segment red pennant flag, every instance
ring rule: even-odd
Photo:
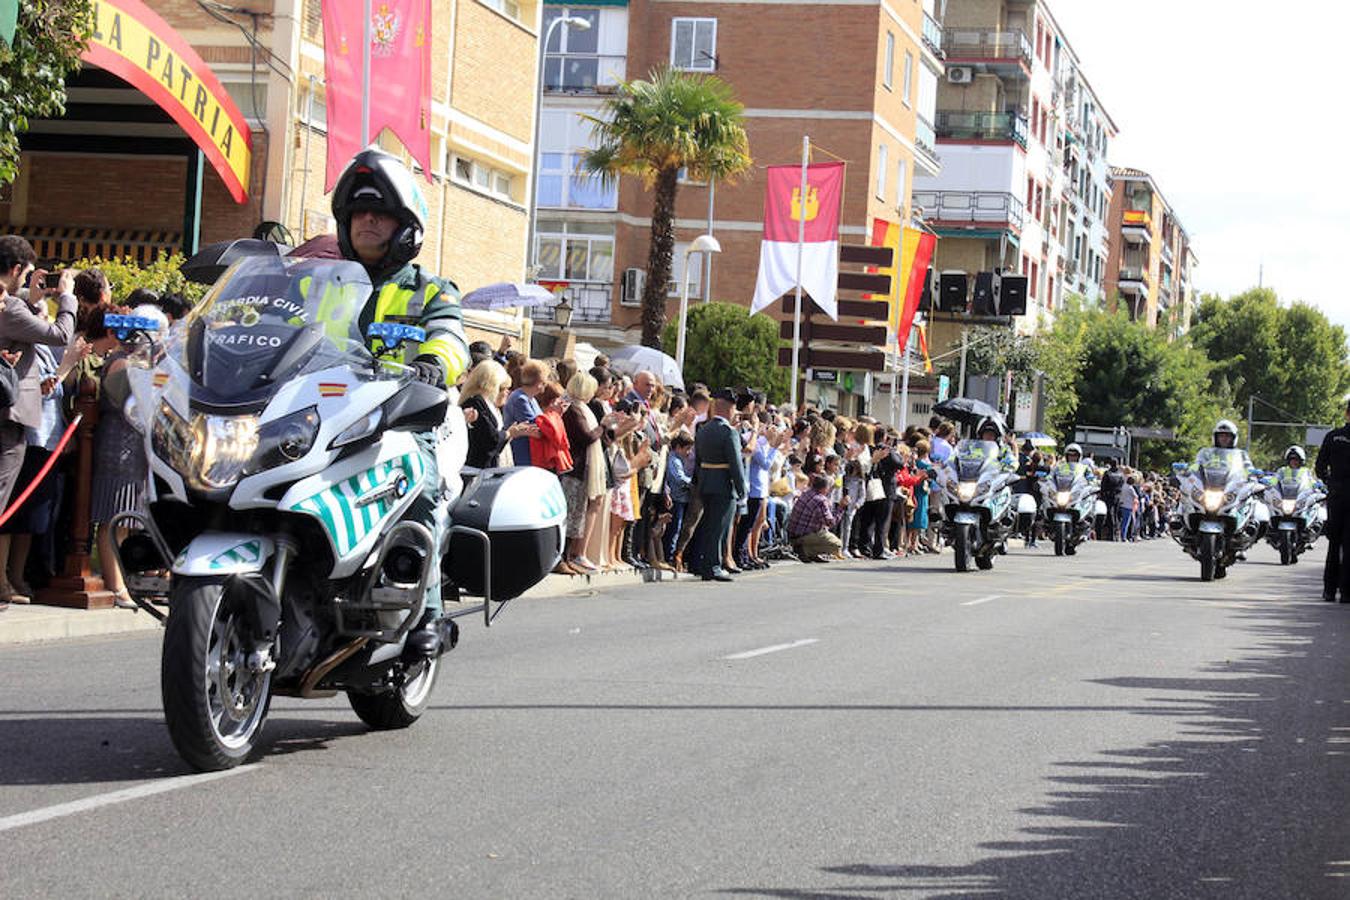
[[[902,350],[908,346],[909,336],[922,293],[925,272],[929,266],[936,243],[936,236],[926,232],[920,236],[912,267],[910,266],[904,304],[901,319],[897,333],[897,345]]]
[[[763,236],[758,277],[750,314],[759,311],[796,287],[798,266],[798,232],[804,222],[800,269],[803,289],[823,312],[837,320],[836,294],[838,274],[839,230],[845,164],[838,162],[809,164],[807,168],[807,196],[801,197],[801,166],[768,166]]]
[[[372,143],[386,126],[400,139],[431,181],[430,127],[431,123],[430,70],[431,0],[376,0],[371,19],[369,136]],[[331,192],[347,163],[361,150],[363,70],[362,43],[364,39],[363,0],[323,0],[327,121],[327,158],[325,191]]]

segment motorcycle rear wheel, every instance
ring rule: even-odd
[[[395,690],[374,694],[364,694],[348,690],[348,698],[353,710],[364,723],[374,730],[393,730],[409,727],[419,719],[429,703],[441,666],[441,657],[436,657],[429,661],[423,672],[402,687]]]
[[[240,765],[253,754],[270,706],[271,672],[253,673],[246,668],[247,650],[238,616],[223,607],[223,578],[174,578],[162,649],[161,690],[166,722],[173,744],[181,756],[198,771],[219,771]]]

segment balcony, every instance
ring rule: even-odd
[[[939,138],[956,141],[987,141],[1000,142],[1011,141],[1026,149],[1029,129],[1027,119],[1015,113],[948,111],[938,111],[935,131]]]
[[[546,93],[561,94],[586,94],[611,93],[626,74],[626,56],[579,53],[546,54],[544,63],[543,88]]]
[[[1034,58],[1032,44],[1022,30],[1010,31],[948,29],[942,34],[943,48],[949,63],[1015,64],[1029,70]]]
[[[941,24],[925,11],[922,32],[922,39],[925,46],[939,59],[944,58],[943,41],[943,28]]]
[[[922,209],[925,220],[937,227],[966,230],[977,230],[983,227],[1020,233],[1024,220],[1024,208],[1022,202],[1011,193],[955,191],[918,191],[913,193],[913,204]]]
[[[1169,270],[1173,268],[1175,259],[1173,250],[1170,243],[1165,242],[1162,248],[1161,259],[1163,263]]]
[[[1148,276],[1142,268],[1136,267],[1122,267],[1119,271],[1117,282],[1119,290],[1123,293],[1132,293],[1144,298],[1149,296],[1149,287]]]
[[[936,135],[933,125],[921,114],[916,116],[915,147],[929,171],[935,175],[941,171],[941,164],[936,151]]]
[[[548,283],[565,285],[564,296],[572,304],[573,310],[571,324],[599,324],[606,325],[611,323],[612,285],[605,283],[570,281]],[[535,306],[527,310],[529,317],[533,320],[546,324],[554,322],[553,306]]]

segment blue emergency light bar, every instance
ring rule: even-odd
[[[160,323],[154,318],[130,315],[113,314],[104,316],[104,326],[115,334],[119,340],[126,340],[133,332],[152,332],[160,330]]]
[[[424,342],[426,338],[425,330],[417,326],[391,322],[373,322],[368,325],[366,332],[367,337],[381,340],[386,347],[395,347],[407,341],[411,341],[419,343]]]

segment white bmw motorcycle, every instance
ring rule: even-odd
[[[1173,517],[1169,533],[1187,553],[1199,562],[1202,582],[1224,578],[1230,566],[1263,536],[1270,520],[1270,511],[1261,500],[1262,484],[1251,478],[1249,457],[1242,449],[1209,447],[1199,451],[1194,466],[1173,465],[1180,484],[1181,502]]]
[[[343,691],[356,714],[374,729],[406,728],[424,713],[441,668],[441,654],[456,646],[456,617],[481,612],[486,621],[555,566],[562,548],[566,504],[555,476],[540,469],[484,470],[464,492],[460,480],[467,444],[465,422],[445,390],[412,380],[410,369],[388,359],[425,336],[414,326],[377,322],[362,336],[357,321],[372,289],[365,270],[356,263],[255,257],[236,263],[131,377],[130,419],[143,431],[150,475],[148,511],[125,513],[111,524],[133,530],[117,549],[133,600],[158,616],[152,598],[169,597],[160,684],[167,725],[178,752],[198,770],[237,766],[255,752],[272,696],[325,697]],[[445,536],[438,547],[425,515],[410,517],[429,472],[417,435],[435,431],[438,476],[434,513]],[[483,604],[433,620],[424,599],[440,573],[442,598],[455,601],[460,591],[485,598]]]
[[[1301,554],[1311,549],[1325,528],[1326,518],[1325,501],[1326,493],[1317,483],[1310,479],[1269,477],[1265,494],[1272,514],[1266,540],[1279,552],[1281,565],[1295,564]]]
[[[981,570],[992,569],[994,555],[1006,552],[1006,542],[1016,529],[1017,517],[1011,486],[1018,478],[1017,473],[1004,471],[999,464],[1002,452],[999,444],[987,441],[962,440],[939,476],[946,495],[944,510],[944,538],[954,549],[955,571],[968,572],[972,563]]]
[[[1047,529],[1052,539],[1056,556],[1075,555],[1078,546],[1086,542],[1095,525],[1099,490],[1099,482],[1088,477],[1087,465],[1061,462],[1043,478],[1044,516]]]

